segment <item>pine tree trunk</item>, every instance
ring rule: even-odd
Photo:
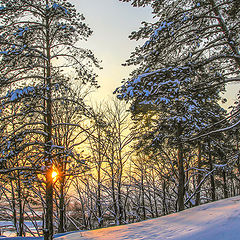
[[[180,211],[184,210],[184,198],[185,190],[184,186],[185,182],[185,176],[183,160],[183,153],[182,144],[179,144],[178,149],[178,167],[179,177],[178,194],[178,210]]]
[[[44,236],[44,240],[52,240],[53,238],[53,193],[52,176],[52,172],[51,168],[49,168],[46,175],[46,208],[45,223]]]
[[[155,215],[157,217],[159,217],[158,211],[157,200],[156,188],[155,179],[154,171],[152,171],[153,173],[153,195],[154,201]]]
[[[213,172],[210,176],[211,190],[211,197],[212,201],[215,201],[216,200],[215,189],[215,181]],[[211,145],[210,141],[208,141],[209,151],[209,167],[211,172],[213,169],[212,155],[211,150]]]
[[[227,185],[226,173],[224,169],[223,172],[223,186],[224,194],[224,198],[228,198],[228,194]]]
[[[231,197],[234,196],[236,196],[236,192],[235,185],[232,175],[231,176],[230,180],[231,178]]]
[[[200,170],[199,170],[202,166],[202,162],[201,158],[202,156],[201,145],[199,142],[198,147],[198,168],[197,183],[197,187],[198,189],[196,195],[196,200],[195,205],[197,205],[195,206],[200,205],[200,195],[201,189],[200,184],[202,179],[202,175]]]
[[[59,206],[60,210],[59,223],[59,227],[58,232],[60,233],[64,233],[65,231],[64,227],[65,225],[65,197],[64,192],[65,182],[65,178],[64,173],[62,170],[61,172],[59,181],[60,185],[60,189]]]
[[[236,150],[238,153],[240,149],[239,148],[239,132],[237,128],[235,133],[236,139]],[[240,154],[238,154],[237,157],[237,162],[236,163],[238,171],[238,174],[240,174]]]
[[[166,203],[166,181],[167,180],[163,179],[162,186],[163,193],[162,206],[162,211],[163,215],[166,215],[167,214]]]
[[[179,123],[177,127],[177,133],[176,138],[177,136],[177,152],[178,170],[179,181],[178,186],[178,200],[177,198],[178,211],[180,211],[184,210],[184,204],[185,186],[185,178],[184,165],[183,150],[183,146],[181,142],[182,128],[181,123]]]
[[[46,70],[46,94],[47,98],[46,103],[46,121],[47,125],[45,128],[47,136],[46,135],[45,144],[45,155],[46,177],[46,216],[44,234],[44,240],[52,240],[53,238],[53,191],[52,168],[52,156],[51,152],[52,138],[52,97],[51,90],[52,86],[51,77],[51,55],[50,48],[51,50],[50,43],[50,33],[49,18],[48,9],[46,8],[47,13],[46,14],[46,56],[47,54],[46,65],[47,69]],[[46,0],[46,5],[49,5],[49,0]]]

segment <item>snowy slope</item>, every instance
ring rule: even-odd
[[[59,240],[121,240],[125,239],[134,240],[138,240],[142,239],[149,240],[168,240],[172,239],[177,240],[240,240],[240,196],[237,197],[226,199],[192,208],[181,212],[158,218],[137,223],[101,229],[70,234],[55,239]]]
[[[240,196],[237,197],[226,199],[192,208],[181,212],[158,218],[137,223],[101,229],[89,231],[70,233],[61,237],[55,237],[56,240],[136,240],[144,239],[147,240],[240,240]],[[44,239],[42,238],[0,238],[0,239],[11,240],[31,240]]]

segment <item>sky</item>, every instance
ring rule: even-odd
[[[93,93],[93,101],[103,100],[107,100],[111,97],[114,90],[121,85],[121,81],[125,78],[127,78],[133,67],[123,67],[122,65],[128,58],[137,45],[140,45],[144,42],[131,41],[128,37],[132,31],[138,30],[142,21],[150,22],[153,21],[150,7],[140,8],[133,8],[130,3],[124,3],[117,0],[70,0],[70,2],[74,4],[79,12],[84,14],[86,18],[86,22],[93,31],[93,35],[89,38],[87,42],[81,42],[80,46],[92,50],[97,58],[102,61],[103,70],[97,71],[99,76],[98,81],[101,87],[98,91]],[[236,100],[239,89],[239,85],[233,84],[227,87],[227,92],[224,96],[228,99],[228,103],[221,105],[227,109]]]
[[[80,45],[85,48],[92,50],[97,58],[102,61],[103,70],[97,71],[99,76],[98,81],[101,87],[94,95],[95,98],[103,100],[111,97],[114,90],[121,85],[121,81],[125,78],[127,78],[133,67],[125,67],[121,66],[129,57],[131,53],[140,42],[131,41],[128,37],[132,31],[136,31],[141,25],[141,21],[152,21],[151,8],[133,8],[130,3],[124,3],[117,0],[70,0],[70,2],[76,6],[77,10],[85,16],[86,22],[93,31],[93,35],[89,38],[87,42],[81,42]]]

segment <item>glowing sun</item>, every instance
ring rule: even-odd
[[[53,171],[52,173],[52,177],[53,179],[57,177],[58,173],[59,172]]]

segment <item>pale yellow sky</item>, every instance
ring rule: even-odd
[[[97,71],[99,76],[98,80],[101,87],[98,92],[93,94],[95,98],[103,100],[109,96],[111,96],[116,87],[120,86],[123,78],[127,78],[132,68],[120,66],[129,58],[131,53],[139,43],[135,41],[131,41],[128,37],[132,31],[136,31],[141,25],[141,21],[152,21],[151,8],[134,8],[128,3],[124,3],[117,0],[70,0],[76,7],[80,13],[83,13],[86,18],[86,23],[90,26],[93,31],[93,34],[85,44],[81,42],[81,46],[91,49],[95,54],[98,59],[102,60],[102,64],[103,70]]]

